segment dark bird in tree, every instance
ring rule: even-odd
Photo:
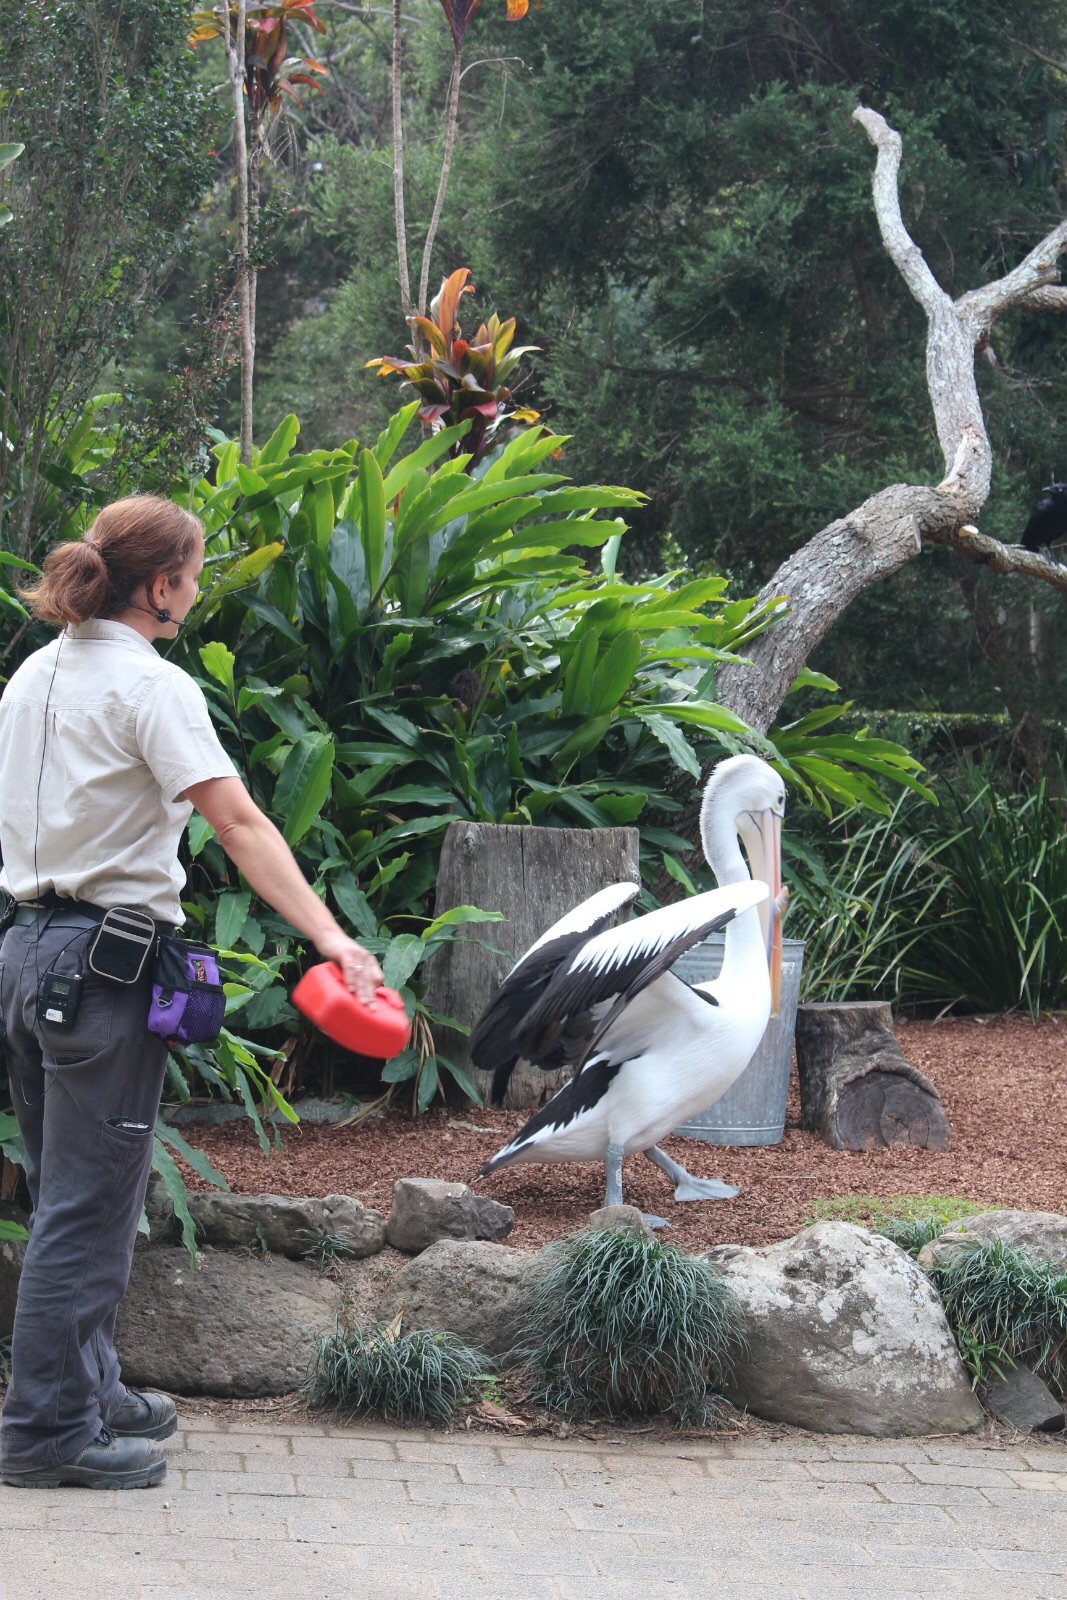
[[[1050,547],[1067,537],[1067,483],[1057,482],[1043,488],[1043,498],[1031,515],[1021,539],[1022,546],[1029,551],[1042,554],[1053,560]]]

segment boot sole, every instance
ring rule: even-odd
[[[153,1487],[161,1481],[165,1474],[167,1464],[165,1460],[145,1468],[119,1472],[73,1467],[34,1470],[23,1473],[4,1471],[0,1476],[6,1485],[22,1488],[53,1488],[63,1486],[73,1486],[99,1490],[114,1489],[120,1490]]]

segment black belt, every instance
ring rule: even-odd
[[[16,926],[34,925],[41,917],[48,916],[49,926],[64,927],[90,927],[100,925],[110,908],[99,907],[90,903],[48,894],[42,896],[39,901],[19,902],[11,922]],[[157,933],[172,934],[175,930],[175,925],[157,920],[155,924]]]

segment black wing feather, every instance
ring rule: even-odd
[[[581,1052],[586,1035],[592,1031],[593,1021],[575,1037],[563,1028],[543,1054],[531,1054],[516,1043],[516,1030],[530,1009],[549,986],[557,972],[591,938],[610,927],[617,913],[613,909],[586,927],[550,941],[529,955],[506,977],[475,1023],[468,1042],[472,1063],[481,1070],[494,1072],[491,1093],[492,1104],[501,1104],[517,1060],[523,1055],[544,1071],[553,1071],[572,1063]]]

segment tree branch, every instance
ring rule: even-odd
[[[968,559],[1000,573],[1030,577],[1067,593],[1067,569],[1034,553],[962,529],[975,521],[989,493],[992,458],[974,372],[975,350],[998,313],[1012,306],[1050,311],[1067,309],[1067,290],[1053,285],[1058,257],[1067,246],[1067,220],[1055,229],[1004,277],[953,301],[940,286],[902,221],[898,185],[902,148],[901,138],[877,112],[862,106],[852,114],[878,152],[871,188],[884,246],[927,318],[926,370],[928,390],[944,461],[944,476],[937,486],[894,485],[873,496],[857,509],[822,530],[786,560],[760,592],[761,601],[784,596],[789,611],[749,647],[749,665],[726,665],[718,676],[718,699],[762,733],[771,724],[796,676],[847,605],[871,585],[893,574],[919,553],[923,541],[948,545]]]
[[[1063,593],[1067,593],[1067,566],[1015,544],[1007,545],[967,525],[952,530],[934,529],[926,534],[926,543],[948,546],[975,564],[986,566],[996,574],[1022,576],[1044,582]]]

